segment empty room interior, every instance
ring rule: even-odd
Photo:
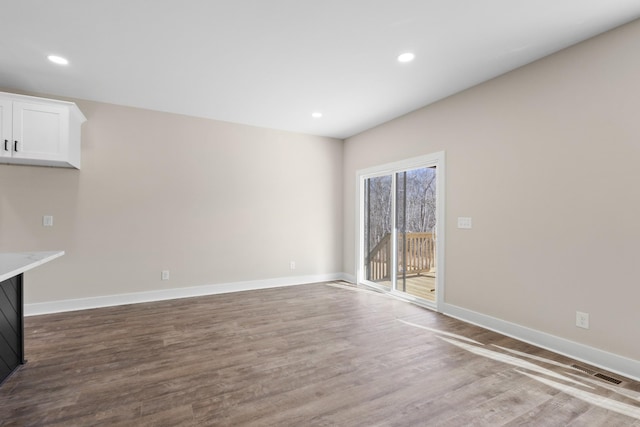
[[[241,425],[342,426],[477,425],[640,426],[640,186],[640,4],[637,0],[532,2],[500,0],[300,1],[289,0],[153,1],[0,1],[5,33],[0,57],[0,425]]]

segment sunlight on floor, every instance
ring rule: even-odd
[[[569,365],[560,363],[543,357],[531,355],[515,350],[495,345],[492,346],[511,354],[494,351],[487,348],[482,344],[467,338],[432,328],[397,319],[404,324],[436,333],[441,340],[477,355],[514,366],[514,371],[571,396],[582,400],[587,403],[627,416],[640,419],[640,406],[632,405],[595,393],[599,391],[604,394],[606,390],[627,398],[635,400],[640,402],[640,393],[609,384],[579,375],[581,371]],[[565,369],[564,375],[558,373],[522,358],[525,358]],[[578,387],[588,389],[595,392],[584,390]],[[477,345],[467,343],[471,342]]]

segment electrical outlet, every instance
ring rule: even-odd
[[[294,270],[296,269],[296,265],[295,261],[290,261],[290,270]]]
[[[170,274],[169,270],[163,270],[161,273],[161,280],[169,280],[170,276]]]
[[[587,313],[577,311],[576,314],[576,326],[581,328],[588,329],[589,329],[589,314]]]
[[[43,218],[43,226],[48,227],[52,227],[53,225],[53,216],[51,215],[44,215]]]

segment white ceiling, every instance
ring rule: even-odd
[[[311,134],[345,138],[504,73],[573,44],[640,17],[640,0],[204,0],[0,0],[1,29],[0,46],[0,88],[79,98]],[[69,58],[69,66],[55,66],[45,59],[51,53]],[[407,50],[416,53],[416,60],[409,64],[397,63],[396,57]],[[324,114],[320,120],[310,117],[315,110]]]

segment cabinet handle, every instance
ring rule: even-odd
[[[18,151],[17,146],[18,148],[18,141],[16,141],[18,140],[14,141],[14,152],[17,152]]]
[[[4,141],[4,149],[5,151],[9,151],[8,148],[8,141],[6,138]]]

